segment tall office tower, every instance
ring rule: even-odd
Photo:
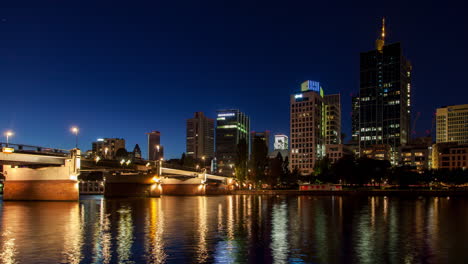
[[[210,159],[214,157],[214,120],[206,117],[202,112],[195,112],[194,117],[187,120],[186,143],[186,155],[196,159],[200,159],[203,157]]]
[[[456,142],[460,144],[468,144],[468,104],[463,105],[447,106],[446,107],[438,108],[436,111],[436,143],[449,142]]]
[[[243,138],[247,145],[247,150],[251,149],[249,146],[250,142],[249,137],[250,125],[250,121],[248,116],[238,110],[223,110],[217,111],[216,141],[215,145],[216,147],[216,156],[218,164],[218,170],[227,175],[231,175],[233,171],[237,155],[238,144]]]
[[[359,143],[360,128],[359,127],[359,111],[360,111],[359,107],[360,103],[360,99],[359,96],[352,96],[352,110],[351,114],[352,130],[352,138],[353,144],[355,144]]]
[[[160,143],[160,139],[161,133],[158,131],[153,131],[149,133],[145,133],[148,135],[148,160],[159,160],[164,157],[164,150]]]
[[[288,140],[288,136],[281,134],[279,134],[274,136],[274,150],[288,150],[289,148],[289,144],[288,146],[289,141]]]
[[[320,86],[320,83],[315,81],[306,81],[301,84],[301,92],[290,96],[290,125],[291,147],[289,158],[290,158],[290,169],[292,170],[297,168],[302,175],[307,175],[312,173],[316,160],[324,157],[325,153],[325,108],[323,96],[323,90]]]
[[[99,156],[104,159],[114,159],[116,158],[116,154],[119,149],[125,149],[125,139],[119,138],[99,138],[101,139],[97,139],[97,141],[92,143],[92,150],[95,155]]]
[[[359,141],[361,150],[378,145],[387,146],[390,150],[390,162],[396,162],[397,152],[400,146],[408,143],[410,134],[411,94],[411,75],[412,67],[410,63],[403,55],[400,43],[396,43],[385,45],[385,20],[383,20],[382,31],[381,37],[376,42],[376,49],[371,51],[361,53],[360,58],[359,128]]]
[[[341,144],[341,107],[340,94],[334,94],[330,95],[326,95],[323,97],[325,105],[326,118],[325,129],[325,144]]]
[[[254,152],[255,144],[254,146],[255,139],[258,139],[262,141],[266,146],[267,153],[269,152],[270,138],[270,133],[269,131],[259,132],[252,131],[250,137],[250,145],[252,149],[252,153]]]

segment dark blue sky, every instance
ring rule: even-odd
[[[15,132],[13,142],[63,148],[72,148],[75,140],[68,129],[74,124],[80,127],[80,148],[89,150],[92,141],[100,137],[121,137],[126,139],[129,151],[138,142],[146,154],[146,131],[160,130],[167,157],[179,157],[185,150],[185,121],[196,111],[202,111],[214,118],[216,109],[237,108],[251,116],[252,130],[269,130],[273,133],[289,133],[289,95],[298,90],[301,81],[308,79],[320,81],[326,93],[342,93],[344,132],[350,136],[350,93],[357,93],[359,85],[359,53],[372,49],[379,30],[381,16],[387,16],[387,42],[401,41],[406,55],[413,62],[413,113],[422,112],[416,130],[421,136],[429,129],[435,108],[443,105],[467,103],[467,48],[468,44],[466,6],[451,5],[447,2],[413,1],[361,1],[360,5],[352,1],[126,1],[58,1],[2,1],[0,8],[0,79],[2,109],[0,120],[2,132],[11,129]]]

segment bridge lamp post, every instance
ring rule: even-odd
[[[203,169],[206,169],[206,165],[205,161],[206,157],[204,156],[201,157],[203,161]]]
[[[14,135],[12,131],[7,131],[6,133],[5,131],[6,141],[6,145],[8,148],[9,144],[9,137],[13,136]]]
[[[159,159],[159,155],[160,157],[159,153],[160,149],[160,145],[155,145],[153,157],[153,160],[155,160]],[[156,159],[156,156],[156,150],[158,154]]]
[[[162,167],[163,159],[162,156],[159,160],[159,174],[161,177],[162,173]]]
[[[79,128],[75,126],[71,128],[71,132],[75,134],[75,137],[76,141],[75,148],[78,148],[78,136]]]

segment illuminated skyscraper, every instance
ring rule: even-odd
[[[193,118],[187,120],[186,155],[192,157],[196,159],[200,159],[203,157],[210,159],[214,157],[214,120],[206,117],[202,112],[196,112]]]
[[[323,97],[323,91],[319,82],[313,81],[306,81],[301,84],[301,92],[290,96],[290,126],[291,146],[289,158],[290,158],[290,166],[291,170],[298,169],[301,174],[307,175],[313,172],[314,165],[317,160],[324,157],[325,153],[325,123],[326,118],[325,105]]]
[[[326,95],[323,97],[325,105],[326,116],[325,131],[325,144],[341,144],[341,105],[340,94],[334,94],[330,95]]]
[[[392,154],[390,155],[391,161],[395,162],[397,152],[400,146],[408,143],[410,134],[411,96],[411,75],[412,67],[410,63],[403,55],[400,43],[396,43],[385,45],[385,25],[383,20],[381,36],[376,40],[376,49],[371,51],[361,53],[360,58],[360,88],[359,97],[353,98],[353,111],[357,102],[359,111],[353,115],[353,122],[359,122],[359,125],[353,124],[353,138],[358,138],[362,156],[366,149],[378,145],[387,146]]]
[[[248,116],[238,110],[233,109],[231,110],[223,110],[217,111],[216,142],[215,144],[216,148],[216,156],[218,164],[218,170],[220,170],[227,175],[233,171],[232,167],[234,166],[236,160],[238,145],[241,140],[245,140],[247,146],[247,150],[249,150],[250,138],[249,140],[250,121]]]

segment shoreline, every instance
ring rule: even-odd
[[[406,197],[429,196],[437,197],[456,196],[468,196],[468,190],[348,190],[326,191],[306,190],[308,191],[290,190],[235,190],[230,193],[236,195],[301,195],[324,196],[395,196]]]

